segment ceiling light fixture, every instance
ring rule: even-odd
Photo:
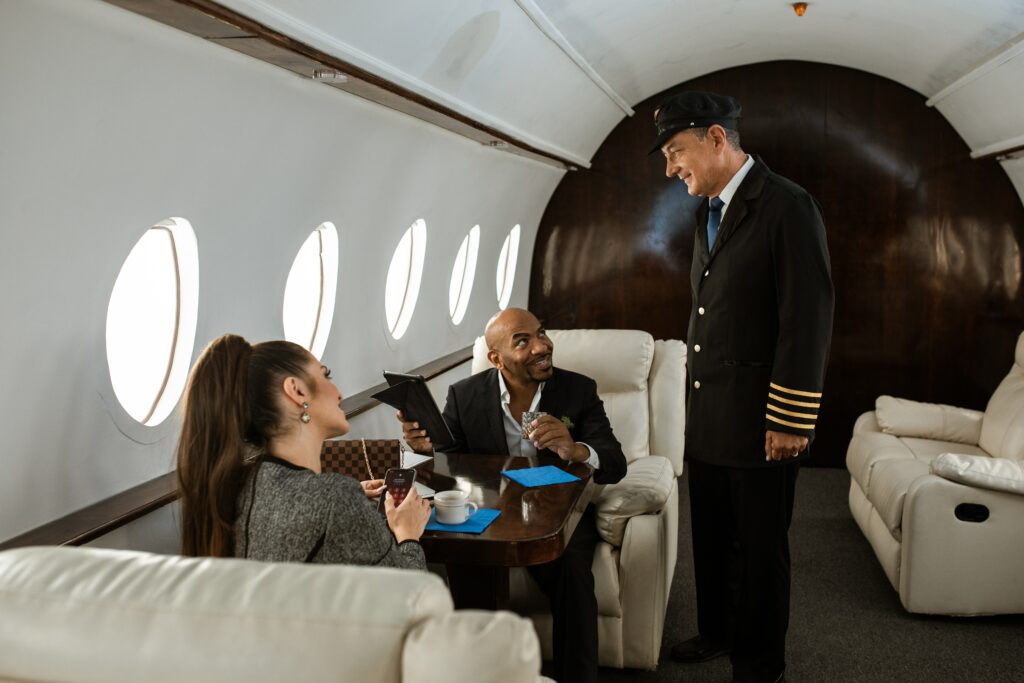
[[[808,6],[808,2],[797,2],[792,5],[794,11],[798,17],[804,16]]]

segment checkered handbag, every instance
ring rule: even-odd
[[[322,471],[340,473],[358,480],[383,479],[388,468],[401,468],[402,456],[402,445],[399,439],[352,439],[350,440],[328,440],[323,443],[321,454],[321,463]]]

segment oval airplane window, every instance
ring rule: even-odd
[[[171,218],[155,225],[144,233],[129,253],[116,279],[108,306],[106,325],[106,346],[108,366],[113,390],[120,404],[133,419],[147,426],[157,426],[171,413],[184,389],[193,349],[198,311],[198,252],[195,234],[190,223],[183,218]]]
[[[520,234],[520,225],[516,224],[506,238],[499,255],[496,277],[496,287],[499,306],[502,310],[507,307],[510,300],[513,287],[517,263]]]
[[[393,338],[397,340],[404,335],[411,320],[418,296],[425,256],[426,238],[425,220],[419,219],[407,229],[396,248],[388,271],[385,290],[385,310],[388,329]]]
[[[322,358],[332,323],[337,289],[339,251],[337,229],[331,222],[324,222],[308,236],[294,259],[285,287],[283,310],[283,325],[285,338],[306,348],[318,359]]]
[[[475,275],[479,245],[480,225],[475,225],[464,239],[457,254],[451,277],[449,292],[449,307],[450,317],[454,325],[460,324],[464,317],[467,309]]]

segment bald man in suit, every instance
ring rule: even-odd
[[[528,310],[509,308],[491,318],[484,332],[492,368],[451,385],[443,414],[455,441],[445,452],[522,455],[548,454],[567,461],[584,462],[594,469],[594,482],[608,485],[620,481],[626,472],[626,459],[612,431],[592,378],[553,366],[554,346],[542,325]],[[593,554],[598,538],[592,505],[587,507],[563,555],[555,562],[527,568],[551,603],[553,622],[554,677],[561,683],[597,681],[597,609],[592,571]],[[402,422],[405,439],[412,449],[425,454],[432,451],[430,440],[417,423]],[[522,416],[525,411],[542,411],[548,413],[533,422],[529,439],[522,438]]]

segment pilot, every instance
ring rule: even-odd
[[[553,344],[539,320],[527,310],[510,308],[495,315],[486,326],[484,335],[492,368],[451,385],[443,414],[455,441],[442,450],[449,452],[522,455],[530,456],[547,451],[566,461],[585,462],[594,469],[594,482],[601,484],[617,483],[626,473],[626,459],[608,421],[593,379],[553,366]],[[561,682],[597,680],[598,659],[597,609],[591,565],[598,537],[592,505],[587,507],[563,555],[552,563],[527,568],[550,602],[553,619],[554,676]],[[431,440],[416,422],[402,422],[405,440],[413,450],[424,454],[432,451]],[[548,413],[532,422],[528,440],[523,438],[522,415],[528,410]]]
[[[666,176],[682,179],[691,195],[705,197],[698,211],[691,275],[692,304],[688,332],[686,432],[685,436],[698,614],[698,635],[673,647],[672,657],[681,662],[698,662],[731,653],[734,681],[777,681],[784,677],[785,639],[789,616],[790,568],[788,537],[799,461],[808,456],[821,400],[832,326],[834,298],[824,226],[819,205],[803,188],[769,170],[763,161],[741,150],[738,129],[740,104],[732,97],[700,92],[681,92],[668,97],[655,112],[657,137],[651,153],[660,149],[666,158]]]

